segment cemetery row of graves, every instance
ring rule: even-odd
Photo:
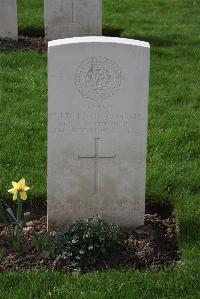
[[[5,298],[18,298],[30,296],[41,298],[65,298],[67,292],[73,298],[150,298],[187,298],[198,298],[200,230],[199,225],[199,122],[198,69],[199,38],[196,26],[199,22],[198,15],[200,7],[195,1],[192,5],[186,1],[147,1],[143,4],[139,1],[102,1],[84,1],[35,1],[32,11],[24,0],[6,2],[2,0],[2,6],[6,14],[16,16],[9,25],[14,28],[16,36],[1,36],[0,46],[1,54],[1,120],[0,235],[0,267],[1,277],[0,290]],[[28,15],[27,27],[24,22]]]
[[[81,36],[94,36],[102,34],[102,0],[85,1],[67,0],[56,0],[58,1],[50,0],[43,0],[44,7],[45,31],[45,35],[47,40],[51,40],[68,37]],[[1,0],[0,22],[0,38],[5,39],[18,40],[18,33],[17,0]]]

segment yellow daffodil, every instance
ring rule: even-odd
[[[29,187],[25,185],[25,180],[23,177],[18,183],[16,182],[12,182],[12,184],[13,188],[8,190],[8,192],[12,193],[13,195],[13,200],[16,200],[17,198],[17,192],[19,192],[20,197],[22,200],[26,200],[27,198],[26,190],[27,192],[30,188]]]
[[[30,188],[29,187],[25,185],[25,180],[23,177],[18,183],[18,189],[20,196],[22,200],[26,200],[27,198],[26,190],[27,192]]]
[[[8,190],[8,192],[12,193],[13,195],[13,200],[16,200],[17,198],[18,184],[18,183],[12,181],[12,184],[13,188]]]

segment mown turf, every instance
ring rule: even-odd
[[[161,272],[151,271],[141,273],[137,271],[113,272],[76,277],[57,273],[45,272],[38,274],[29,273],[22,275],[15,273],[1,276],[0,281],[3,292],[2,298],[139,298],[200,298],[199,288],[200,258],[200,117],[200,90],[199,86],[200,70],[200,0],[180,0],[105,0],[104,5],[104,34],[145,40],[151,43],[151,69],[150,92],[147,177],[146,202],[159,202],[172,205],[179,227],[179,237],[181,256],[181,264],[173,269],[167,269]],[[47,96],[46,67],[47,59],[46,54],[37,53],[32,51],[25,52],[17,51],[2,54],[0,64],[1,70],[0,151],[0,191],[4,199],[8,201],[9,195],[6,190],[10,185],[11,180],[19,179],[24,175],[31,188],[30,195],[31,200],[35,202],[46,199],[46,152]],[[34,36],[37,32],[43,32],[43,0],[19,0],[19,21],[20,31]]]
[[[13,273],[9,273],[0,275],[1,280],[0,284],[3,291],[1,295],[1,299],[13,299],[30,298],[39,299],[52,298],[65,299],[63,298],[98,299],[107,298],[111,299],[122,298],[131,299],[140,298],[145,299],[168,298],[172,299],[179,298],[200,298],[200,291],[198,287],[200,277],[198,266],[194,264],[193,267],[181,264],[177,268],[169,268],[163,271],[150,271],[142,272],[122,269],[121,271],[108,271],[99,273],[80,275],[67,275],[62,273],[45,271],[36,273],[31,272],[23,274]]]
[[[24,175],[31,187],[30,198],[46,198],[46,192],[47,146],[47,96],[46,67],[47,61],[46,54],[39,54],[33,51],[23,52],[13,52],[1,55],[1,80],[2,84],[1,93],[1,103],[0,120],[1,124],[0,135],[0,144],[1,148],[0,163],[0,188],[3,198],[8,198],[7,189],[13,180],[17,180]]]
[[[18,14],[19,30],[19,34],[31,36],[36,36],[41,37],[39,36],[44,35],[44,1],[38,0],[18,0]]]

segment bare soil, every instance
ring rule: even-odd
[[[24,36],[20,35],[18,38],[18,42],[16,41],[4,40],[0,40],[0,53],[1,53],[20,50],[24,51],[29,50],[34,50],[40,52],[46,51],[47,49],[47,44],[44,37],[32,37]]]
[[[134,267],[138,269],[149,268],[155,267],[160,268],[174,263],[179,259],[176,228],[176,225],[172,216],[167,213],[163,216],[153,212],[145,215],[145,225],[135,230],[130,230],[125,232],[125,242],[123,252],[113,252],[107,260],[99,260],[94,266],[89,269],[85,269],[85,271],[92,271],[101,270],[107,268],[130,267]],[[13,250],[10,241],[8,229],[5,225],[0,223],[0,272],[14,270],[25,271],[30,269],[35,270],[43,268],[54,269],[64,271],[80,271],[80,269],[76,269],[70,261],[71,260],[59,261],[49,256],[47,252],[42,253],[38,252],[32,243],[32,237],[36,234],[42,234],[46,232],[46,216],[42,216],[38,220],[36,216],[35,219],[28,222],[23,232],[23,247],[20,253]]]

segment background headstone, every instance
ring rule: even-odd
[[[64,38],[68,37],[81,36],[102,35],[102,0],[45,0],[45,32],[47,40],[52,40]]]
[[[150,51],[149,44],[145,42],[125,39],[104,37],[81,37],[49,42],[48,95],[49,120],[48,125],[48,227],[52,228],[72,223],[76,219],[98,214],[123,227],[136,227],[143,225],[145,208],[146,145],[147,139],[148,93],[149,75],[149,61]]]
[[[0,0],[0,39],[6,39],[17,40],[18,38],[18,34],[17,15],[17,9],[16,0]]]

